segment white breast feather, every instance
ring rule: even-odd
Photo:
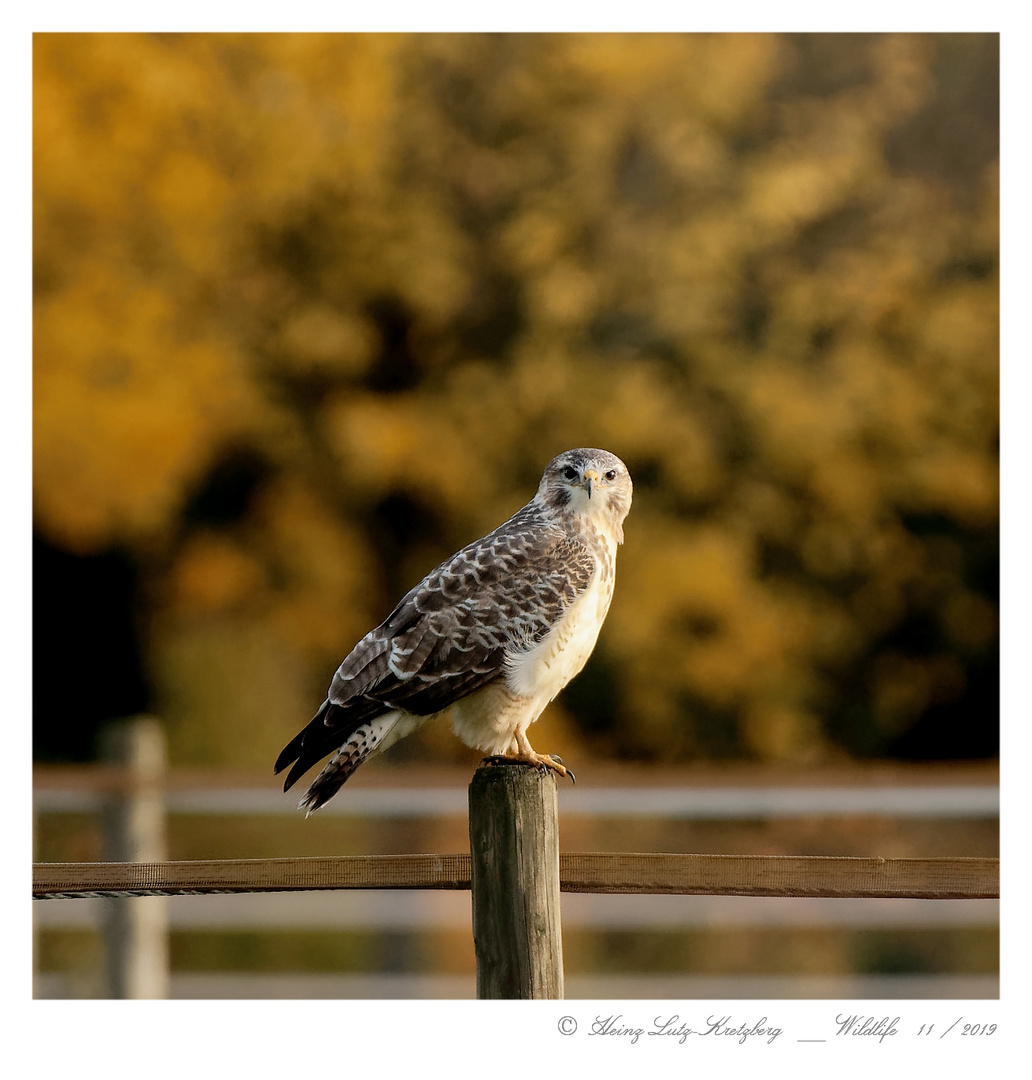
[[[602,583],[600,574],[596,573],[589,587],[547,636],[530,650],[511,653],[507,659],[506,683],[510,691],[518,697],[533,700],[540,709],[557,696],[570,680],[581,671],[594,648],[612,596],[612,588]]]

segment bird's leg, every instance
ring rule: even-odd
[[[563,765],[561,758],[537,753],[531,746],[525,732],[519,729],[515,733],[517,748],[516,760],[523,761],[543,769],[549,769],[564,777],[568,777],[575,783],[575,775]]]
[[[537,753],[531,746],[524,731],[515,731],[513,740],[503,753],[486,756],[481,760],[481,765],[496,766],[521,763],[531,765],[544,771],[550,769],[561,776],[570,778],[572,782],[577,782],[574,773],[564,766],[560,757]]]
[[[562,759],[556,755],[546,755],[533,752],[533,756],[529,757],[516,753],[485,756],[480,762],[480,766],[500,766],[514,764],[526,764],[531,765],[544,771],[550,769],[563,776],[568,776],[572,782],[577,782],[573,771],[562,764]]]

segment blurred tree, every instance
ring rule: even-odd
[[[48,546],[81,558],[132,553],[151,707],[168,720],[178,758],[264,765],[317,703],[342,653],[441,557],[500,521],[528,498],[548,457],[572,445],[603,445],[627,459],[637,484],[616,600],[595,659],[544,720],[599,752],[665,760],[726,755],[813,763],[839,754],[968,757],[993,754],[998,723],[997,35],[78,35],[35,36],[35,528]],[[35,705],[56,754],[74,717],[39,693]],[[54,618],[67,598],[37,562],[38,617]],[[416,750],[467,756],[462,747],[429,733]]]

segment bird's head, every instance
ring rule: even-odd
[[[536,497],[556,512],[586,516],[614,535],[618,543],[623,543],[622,523],[631,507],[633,486],[627,467],[619,458],[605,450],[582,448],[565,451],[553,459],[545,469]]]

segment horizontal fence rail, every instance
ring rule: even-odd
[[[568,853],[560,855],[560,887],[563,892],[587,893],[946,899],[990,899],[999,897],[999,859],[989,858],[901,858],[604,853]],[[230,860],[198,860],[155,863],[40,863],[33,870],[33,898],[42,899],[85,897],[247,893],[347,889],[399,889],[466,890],[470,889],[470,856],[466,853]]]
[[[697,820],[730,820],[816,816],[869,816],[905,818],[996,818],[999,814],[999,789],[993,785],[895,787],[788,787],[698,786],[688,789],[669,785],[649,788],[607,786],[584,791],[564,790],[560,810],[561,816],[648,817]],[[435,787],[356,788],[338,805],[332,802],[319,810],[322,817],[424,818],[428,816],[464,815],[468,810],[465,790]],[[196,815],[255,815],[298,816],[297,799],[281,792],[250,788],[178,790],[169,786],[164,793],[166,811],[171,814]],[[121,790],[117,776],[97,777],[95,789],[36,786],[33,805],[37,813],[78,813],[102,811],[111,793]]]
[[[37,815],[96,814],[104,844],[100,863],[42,862],[34,866],[33,897],[60,901],[36,906],[36,929],[88,926],[103,931],[105,970],[93,973],[92,992],[112,997],[166,997],[170,995],[169,936],[172,929],[259,926],[314,926],[358,932],[400,926],[468,929],[472,910],[478,997],[563,997],[562,920],[574,928],[743,925],[830,926],[955,926],[962,931],[998,925],[999,861],[994,858],[895,858],[832,856],[558,852],[559,809],[554,777],[520,765],[478,769],[464,798],[465,774],[416,769],[356,787],[331,813],[354,817],[439,819],[424,850],[461,848],[450,819],[468,813],[471,856],[464,853],[167,861],[167,834],[171,817],[188,815],[296,815],[295,801],[246,775],[167,770],[164,763],[160,723],[142,716],[112,724],[110,750],[101,766],[35,769],[33,809]],[[650,770],[647,784],[637,774],[600,767],[591,786],[563,790],[563,816],[681,821],[817,818],[967,819],[964,836],[988,855],[1000,806],[996,773],[992,768],[872,769],[796,777],[725,770],[718,775]],[[278,996],[251,973],[238,979],[232,996]],[[482,791],[505,788],[501,807],[473,798],[478,781]],[[527,819],[528,807],[541,801],[548,829]],[[502,809],[515,815],[516,825],[497,828]],[[63,983],[44,996],[60,996],[69,990]],[[983,986],[976,996],[992,996],[996,988]],[[45,824],[51,847],[55,822]],[[543,844],[550,827],[555,845]]]
[[[986,819],[999,817],[999,771],[992,765],[853,766],[837,770],[773,772],[769,769],[649,769],[644,773],[604,762],[582,762],[578,773],[585,782],[561,791],[560,816],[655,817],[690,820],[832,816],[863,816],[928,819]],[[421,818],[466,815],[468,774],[463,768],[396,766],[353,779],[345,799],[333,800],[321,809],[319,817]],[[167,812],[174,815],[297,815],[297,796],[280,791],[265,775],[236,771],[177,768],[147,779],[147,786],[161,790]],[[130,769],[110,763],[79,766],[36,765],[33,774],[33,802],[36,813],[89,813],[102,810],[112,797],[137,791],[141,779]]]
[[[999,899],[989,898],[943,900],[923,898],[792,897],[652,894],[562,893],[563,930],[598,932],[670,930],[837,928],[849,933],[870,930],[947,930],[996,929],[999,925]],[[470,891],[461,890],[370,890],[355,889],[157,897],[167,902],[169,930],[208,933],[237,930],[387,933],[464,933],[470,929]],[[122,902],[101,897],[34,901],[37,930],[101,930],[108,904]]]

